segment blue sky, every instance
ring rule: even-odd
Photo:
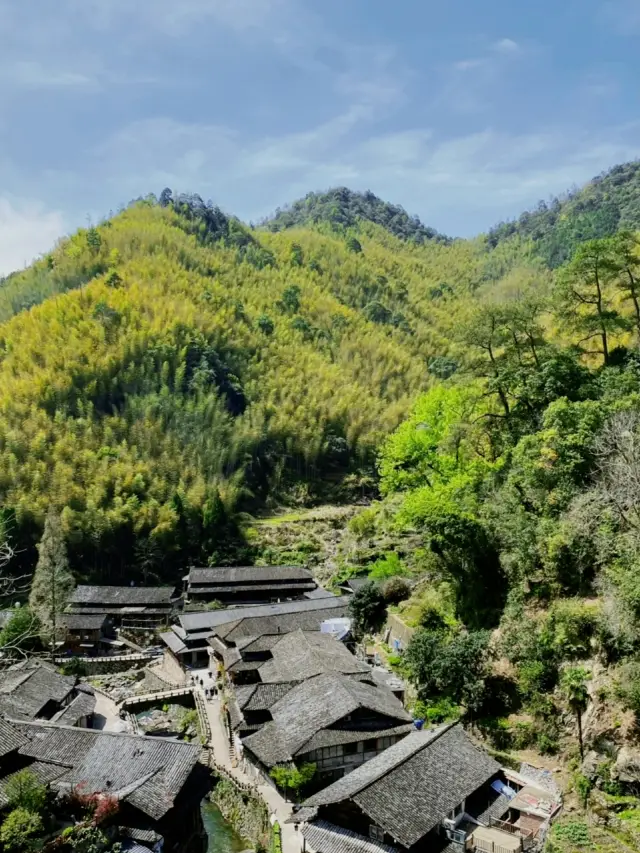
[[[104,215],[135,196],[167,187],[198,193],[247,220],[256,220],[310,190],[339,185],[371,190],[448,234],[470,236],[617,163],[640,156],[640,0],[394,0],[0,0],[0,273],[16,268],[51,246],[57,237]]]

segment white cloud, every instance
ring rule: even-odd
[[[503,38],[492,45],[493,50],[499,53],[508,54],[512,54],[519,53],[521,49],[519,44],[515,41],[509,38]]]
[[[64,217],[60,211],[48,211],[39,202],[17,199],[11,200],[5,197],[0,197],[0,275],[4,275],[28,265],[34,258],[52,248],[56,241],[65,231]]]
[[[45,66],[36,61],[20,60],[0,67],[0,76],[9,84],[31,88],[80,87],[95,87],[97,82],[94,78],[85,74],[62,69]]]
[[[246,143],[229,129],[212,125],[184,125],[165,119],[133,124],[106,142],[100,151],[95,173],[131,196],[168,186],[180,191],[196,191],[236,214],[253,221],[311,190],[340,185],[372,190],[389,201],[400,203],[434,227],[455,235],[472,236],[500,219],[516,215],[539,200],[586,181],[614,163],[631,159],[640,153],[636,127],[608,128],[599,136],[583,133],[574,126],[557,127],[526,134],[513,134],[490,128],[444,139],[429,128],[417,127],[391,133],[370,132],[376,125],[376,111],[357,103],[351,109],[306,130]]]

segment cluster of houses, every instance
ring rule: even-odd
[[[301,849],[283,853],[462,853],[467,850],[488,853],[516,853],[536,845],[559,807],[558,797],[541,784],[502,767],[476,744],[458,723],[427,729],[405,709],[404,684],[381,667],[372,667],[354,654],[346,596],[336,596],[318,587],[307,570],[296,567],[193,568],[187,577],[182,597],[169,587],[77,587],[65,617],[67,650],[88,654],[108,651],[119,632],[155,630],[163,646],[162,666],[172,683],[187,684],[190,669],[216,671],[221,691],[220,709],[232,756],[247,776],[260,784],[275,784],[276,768],[314,768],[306,799],[291,817]],[[204,841],[199,806],[207,784],[198,746],[169,739],[96,730],[96,691],[77,678],[61,675],[45,663],[27,663],[3,672],[0,688],[0,809],[7,805],[3,793],[12,775],[25,768],[61,794],[81,785],[85,791],[107,793],[118,801],[119,838],[148,850],[200,850]]]
[[[206,847],[200,812],[200,803],[207,790],[207,773],[200,762],[200,746],[170,740],[95,729],[96,697],[94,689],[76,678],[59,674],[52,666],[42,662],[24,662],[4,671],[0,677],[0,817],[10,806],[7,794],[12,778],[26,769],[38,783],[46,785],[59,796],[102,794],[118,804],[112,819],[122,849],[141,853],[164,850],[205,852]]]

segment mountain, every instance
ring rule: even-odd
[[[0,501],[20,551],[19,563],[30,567],[48,505],[61,509],[73,567],[87,577],[118,580],[140,571],[172,575],[188,562],[250,557],[234,523],[238,512],[285,502],[303,503],[376,494],[376,459],[385,438],[407,417],[417,396],[448,376],[463,382],[474,366],[482,331],[472,325],[478,308],[487,301],[512,303],[524,291],[545,297],[552,275],[540,256],[539,243],[520,232],[453,242],[374,196],[340,189],[308,197],[255,230],[196,196],[175,196],[169,191],[134,202],[119,215],[64,239],[46,256],[0,283]],[[621,325],[611,336],[612,347],[629,343],[630,331]],[[630,208],[630,181],[620,185]]]
[[[362,221],[370,222],[381,226],[394,236],[420,244],[429,241],[449,243],[451,239],[438,233],[435,229],[425,226],[418,217],[410,217],[402,207],[385,202],[370,192],[355,192],[343,187],[332,189],[325,193],[310,193],[283,210],[279,210],[261,224],[273,232],[294,227],[304,227],[326,222],[334,228],[351,228],[356,226]]]
[[[550,267],[556,268],[569,259],[579,243],[591,239],[608,237],[625,228],[635,230],[640,229],[640,160],[615,167],[595,178],[582,188],[575,188],[563,196],[540,202],[535,210],[524,212],[517,220],[501,223],[490,230],[488,236],[488,245],[494,247],[502,241],[515,237],[534,242],[537,252]]]

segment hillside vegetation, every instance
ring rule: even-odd
[[[598,398],[603,357],[610,369],[626,374],[626,349],[634,343],[636,302],[625,270],[636,261],[632,235],[600,250],[607,256],[606,293],[594,309],[589,292],[589,255],[555,276],[541,258],[540,245],[522,232],[496,240],[450,240],[369,193],[340,190],[306,197],[256,231],[195,196],[173,197],[170,191],[135,202],[115,217],[61,241],[47,256],[0,283],[0,497],[18,554],[15,564],[31,568],[48,506],[61,511],[73,569],[80,575],[104,580],[142,576],[175,578],[186,563],[255,557],[236,525],[236,512],[283,504],[375,497],[378,479],[377,456],[386,438],[408,417],[417,397],[443,381],[456,387],[462,406],[486,428],[469,435],[469,463],[478,478],[503,466],[520,439],[542,425],[547,406],[563,396]],[[383,489],[389,490],[383,459]],[[628,182],[621,185],[630,206]]]

